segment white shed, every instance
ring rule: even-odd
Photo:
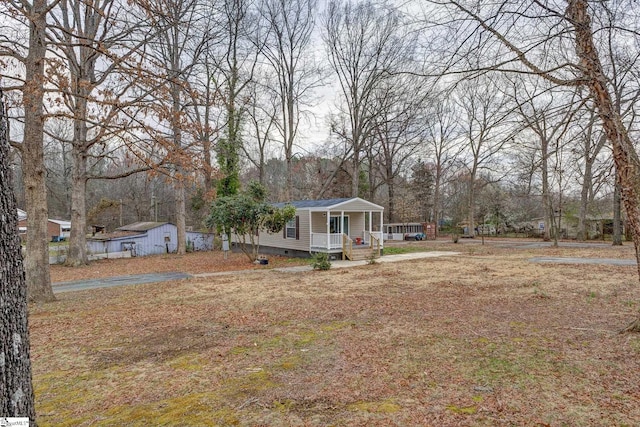
[[[113,233],[97,233],[86,240],[89,252],[93,254],[131,251],[133,256],[141,256],[177,252],[177,227],[173,224],[166,222],[138,222],[117,228]],[[211,250],[213,246],[213,235],[209,233],[187,232],[187,243],[194,250]]]

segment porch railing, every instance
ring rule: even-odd
[[[380,257],[381,253],[381,244],[382,240],[381,236],[379,237],[375,236],[372,232],[370,235],[370,247],[377,255],[375,256]]]
[[[378,241],[380,245],[383,245],[383,236],[382,232],[378,231],[374,231],[370,232],[366,230],[364,232],[364,241],[369,244],[369,246],[373,248],[372,243],[375,239],[376,240]]]
[[[333,233],[329,234],[325,233],[311,233],[311,248],[316,249],[324,249],[333,250],[342,248],[342,233]]]
[[[353,256],[352,254],[353,248],[353,241],[348,235],[344,234],[342,234],[342,260],[348,259],[351,260]]]

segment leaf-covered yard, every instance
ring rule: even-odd
[[[134,425],[354,426],[553,425],[636,425],[640,417],[640,336],[616,333],[639,312],[640,292],[634,266],[534,264],[527,260],[534,256],[598,256],[604,258],[633,258],[632,248],[575,249],[515,249],[492,246],[439,244],[436,248],[462,251],[459,257],[434,258],[321,272],[283,273],[263,269],[254,273],[175,282],[60,294],[58,302],[29,308],[36,397],[40,425]]]

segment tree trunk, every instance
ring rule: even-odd
[[[286,102],[286,116],[283,118],[285,126],[284,130],[286,162],[287,170],[285,194],[285,201],[292,201],[293,177],[293,149],[295,137],[295,121],[294,112],[296,103],[293,92],[293,82],[289,80],[287,87]],[[289,79],[293,78],[294,69],[291,69]]]
[[[474,168],[470,175],[469,180],[468,208],[468,230],[467,237],[475,238],[475,179],[476,175],[475,166],[474,164]]]
[[[176,197],[176,216],[177,238],[177,254],[182,255],[186,253],[186,202],[184,180],[182,179],[177,179],[174,184]]]
[[[593,160],[589,155],[588,151],[585,150],[586,156],[584,176],[581,191],[581,195],[579,212],[577,240],[582,241],[587,240],[589,237],[586,224],[586,218],[589,202],[589,193],[592,183],[592,166]]]
[[[75,96],[74,127],[74,135],[72,151],[73,164],[72,175],[71,230],[69,242],[69,250],[66,264],[70,266],[87,265],[86,234],[86,228],[87,214],[86,210],[87,160],[87,151],[86,147],[87,141],[87,102],[89,82],[78,78],[79,82],[74,89]]]
[[[542,193],[544,226],[543,241],[551,241],[551,236],[550,232],[553,222],[554,224],[553,211],[551,204],[550,190],[548,180],[548,141],[544,136],[541,142],[542,170]]]
[[[360,161],[359,150],[354,145],[354,151],[352,159],[352,172],[351,170],[352,175],[351,196],[354,197],[358,197],[359,195]]]
[[[613,219],[613,236],[612,238],[614,246],[622,246],[622,238],[621,215],[621,201],[620,186],[618,182],[616,182],[614,189]]]
[[[442,173],[441,170],[442,170],[441,165],[439,159],[436,165],[436,174],[434,184],[433,209],[433,215],[432,217],[436,225],[435,228],[435,235],[437,239],[440,223],[439,225],[440,201],[440,185]]]
[[[293,173],[292,156],[290,151],[290,147],[285,147],[286,166],[286,170],[285,185],[283,197],[285,202],[293,201],[292,200]]]
[[[0,266],[0,333],[0,416],[5,417],[28,417],[32,426],[36,426],[34,396],[31,375],[27,313],[27,294],[20,240],[17,232],[18,226],[16,201],[12,191],[12,180],[9,167],[9,151],[7,121],[1,91],[0,94],[0,219]]]
[[[25,62],[26,76],[23,94],[23,100],[25,113],[24,136],[22,147],[22,168],[26,199],[27,223],[27,236],[25,264],[28,300],[36,302],[47,302],[55,300],[51,286],[50,276],[47,225],[48,217],[43,146],[44,121],[43,110],[44,86],[44,68],[46,49],[46,38],[45,33],[47,4],[46,0],[34,0],[29,18],[30,24],[29,51]]]
[[[205,107],[204,118],[203,150],[204,164],[204,180],[205,198],[210,197],[213,186],[213,181],[212,177],[213,167],[211,152],[212,146],[211,142],[212,136],[212,132],[210,127],[211,105],[212,93],[209,82],[206,86],[205,97],[206,103]],[[207,75],[211,75],[208,71]]]
[[[74,163],[72,183],[71,224],[72,224],[69,242],[69,250],[66,264],[72,266],[78,266],[87,264],[86,235],[87,224],[86,207],[86,157],[83,152],[74,148]]]
[[[592,36],[591,23],[586,0],[568,0],[567,15],[575,27],[576,33],[576,52],[580,60],[580,65],[590,91],[595,103],[606,134],[613,147],[613,153],[617,176],[617,181],[620,185],[622,198],[625,208],[628,222],[635,249],[639,281],[640,277],[640,207],[638,197],[638,191],[640,184],[640,163],[638,155],[623,123],[620,114],[614,107],[611,96],[607,87],[607,79],[604,74]],[[640,317],[627,327],[625,331],[640,332]]]
[[[392,178],[387,181],[388,195],[388,217],[389,223],[396,222],[396,214],[395,191],[395,184],[393,178]],[[387,164],[387,176],[389,176],[389,167]]]

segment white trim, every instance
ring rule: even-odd
[[[294,215],[294,218],[288,221],[285,225],[285,229],[284,238],[287,239],[296,239],[296,234],[300,233],[297,229],[296,224],[296,218]],[[289,236],[289,229],[293,229],[293,237]],[[293,223],[293,226],[290,226],[290,223]]]
[[[330,207],[328,208],[336,208],[342,205],[356,201],[365,203],[366,204],[375,208],[374,210],[383,210],[385,209],[381,206],[374,204],[373,203],[358,197],[356,197],[337,204]],[[359,209],[358,211],[364,211]]]
[[[321,207],[307,207],[295,208],[298,210],[308,210],[314,212],[321,212],[333,210],[338,210],[336,209],[346,204],[354,202],[361,202],[367,204],[371,209],[357,209],[353,211],[362,212],[369,210],[376,211],[384,211],[383,207],[372,203],[366,200],[356,197],[357,198],[352,198],[334,205]]]
[[[70,221],[58,220],[52,219],[48,219],[48,221],[58,225],[63,226],[71,227],[71,223]]]

